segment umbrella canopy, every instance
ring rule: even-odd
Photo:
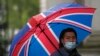
[[[10,54],[8,55],[13,56],[41,56],[39,55],[46,56],[50,56],[51,52],[52,53],[59,48],[59,36],[62,30],[68,28],[72,28],[76,30],[77,34],[77,42],[80,43],[91,33],[92,21],[93,14],[95,9],[93,8],[87,7],[79,4],[73,3],[69,3],[71,4],[60,4],[50,9],[45,12],[44,12],[32,17],[28,22],[22,29],[14,38],[12,42],[11,48],[10,50]]]

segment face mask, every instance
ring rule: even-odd
[[[65,42],[64,47],[71,50],[75,48],[76,46],[76,42]]]

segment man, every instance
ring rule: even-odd
[[[75,30],[71,28],[66,28],[68,29],[64,29],[61,33],[59,39],[60,43],[59,44],[59,50],[58,50],[51,54],[51,56],[79,56],[81,55],[77,52],[76,48],[77,44],[77,35]]]

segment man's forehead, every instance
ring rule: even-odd
[[[71,31],[72,32],[67,32],[64,34],[74,34],[75,36],[75,33]]]

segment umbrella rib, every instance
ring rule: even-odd
[[[53,43],[44,31],[40,26],[39,27],[47,38],[54,47],[59,53],[61,56],[64,56],[62,54]]]

